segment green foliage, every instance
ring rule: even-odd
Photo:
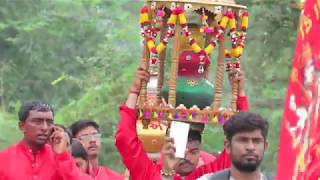
[[[127,89],[132,79],[140,55],[139,38],[138,17],[136,16],[140,3],[127,1],[114,1],[86,0],[78,1],[66,0],[50,1],[39,0],[38,3],[27,3],[27,1],[4,1],[0,9],[0,101],[3,112],[9,112],[16,115],[18,105],[29,99],[43,99],[54,105],[57,111],[56,118],[58,123],[68,125],[77,119],[86,118],[93,118],[101,124],[103,131],[103,151],[101,160],[103,164],[109,164],[114,168],[121,169],[120,163],[112,163],[116,158],[119,162],[119,157],[113,145],[113,134],[119,117],[118,112],[118,105],[125,100]],[[9,115],[4,122],[4,117],[0,119],[1,126],[1,137],[6,137],[10,134],[10,138],[1,139],[0,144],[2,148],[17,141],[21,134],[12,128],[16,128],[16,116]],[[135,10],[131,9],[136,6]]]
[[[68,126],[77,119],[88,118],[94,119],[102,126],[103,136],[103,147],[100,162],[118,170],[122,169],[119,156],[115,149],[113,135],[119,118],[118,105],[124,102],[136,68],[141,56],[138,17],[139,8],[144,2],[127,0],[115,1],[91,0],[57,0],[53,1],[37,0],[32,4],[28,1],[8,0],[2,0],[0,10],[0,149],[17,142],[21,135],[17,127],[17,107],[23,102],[29,99],[43,99],[54,105],[57,111],[56,118],[57,122]],[[290,0],[242,1],[248,4],[250,16],[250,25],[247,42],[242,64],[247,77],[246,91],[250,101],[251,110],[261,114],[268,119],[271,124],[269,137],[270,147],[267,151],[263,167],[268,174],[274,174],[276,166],[276,158],[283,105],[295,42],[296,32],[299,12],[289,7]],[[224,136],[221,128],[208,126],[204,134],[203,148],[210,152],[217,152],[222,150]],[[225,80],[225,105],[230,97],[228,84]],[[215,69],[215,61],[211,69]]]
[[[18,129],[18,121],[13,119],[16,119],[11,114],[3,112],[0,112],[0,125],[1,129],[0,134],[0,149],[2,149],[11,144],[14,142],[17,142],[21,137],[21,135],[17,132],[21,131]]]

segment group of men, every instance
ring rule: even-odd
[[[115,137],[115,143],[124,164],[129,171],[130,180],[157,180],[178,179],[193,180],[197,179],[204,180],[263,180],[270,179],[261,172],[260,165],[267,147],[268,122],[255,113],[248,112],[248,104],[243,91],[243,82],[241,72],[234,75],[233,80],[239,81],[239,95],[237,104],[240,111],[224,124],[225,142],[225,149],[217,156],[215,160],[198,167],[202,137],[203,125],[196,124],[201,128],[191,128],[189,132],[187,146],[184,158],[175,158],[175,146],[172,138],[166,137],[162,152],[161,162],[154,162],[150,160],[143,148],[142,142],[138,138],[136,127],[137,119],[135,108],[141,87],[142,81],[148,81],[149,73],[142,64],[138,69],[134,80],[129,92],[126,103],[120,106],[120,120]],[[108,179],[112,180],[125,179],[124,176],[98,164],[98,158],[100,147],[101,132],[98,124],[91,120],[80,120],[69,126],[70,132],[61,127],[54,124],[54,112],[50,105],[39,101],[31,101],[22,105],[19,112],[19,127],[23,135],[22,140],[16,144],[0,151],[0,180],[29,180],[33,179],[48,180],[73,180]]]
[[[98,166],[98,157],[100,146],[100,130],[98,124],[91,120],[79,120],[70,126],[70,133],[60,126],[54,124],[54,112],[50,105],[39,101],[31,101],[22,105],[19,112],[19,127],[23,134],[22,140],[16,144],[0,151],[0,180],[20,180],[39,179],[43,180],[60,179],[65,179],[76,180],[81,179],[123,179],[121,175],[104,167]]]

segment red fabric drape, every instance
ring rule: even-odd
[[[320,142],[319,138],[320,132],[320,110],[320,24],[320,0],[307,0],[303,11],[302,11],[298,33],[298,37],[290,76],[283,117],[280,139],[280,143],[277,174],[276,179],[281,180],[310,180],[317,179],[320,174]]]

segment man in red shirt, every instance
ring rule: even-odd
[[[192,151],[198,151],[198,148],[200,152],[199,155],[199,157],[196,157],[196,161],[194,162],[196,165],[196,167],[201,167],[202,165],[209,164],[211,162],[212,162],[216,160],[216,157],[214,155],[204,151],[200,150],[200,145],[199,143],[199,148],[198,147],[194,150]],[[162,164],[162,157],[159,157],[159,160],[153,161],[155,160],[152,161],[157,162],[159,161],[160,164]],[[149,157],[151,160],[150,156]]]
[[[269,126],[268,122],[263,118],[259,115],[254,113],[248,112],[239,112],[233,116],[225,123],[223,127],[226,138],[226,148],[231,155],[232,163],[231,168],[227,169],[214,173],[210,173],[201,177],[199,180],[231,180],[229,179],[238,180],[266,180],[273,179],[264,175],[261,171],[260,166],[263,159],[264,154],[268,147],[268,143],[267,138]]]
[[[43,180],[53,180],[68,179],[73,180],[80,179],[84,179],[87,177],[82,175],[76,166],[71,156],[67,152],[67,138],[63,130],[63,129],[54,126],[53,109],[47,104],[40,101],[31,101],[22,105],[19,112],[19,127],[23,134],[23,139],[17,144],[0,151],[0,180],[32,180],[40,179]],[[51,145],[47,144],[49,141]]]
[[[161,165],[153,163],[148,157],[146,153],[143,149],[142,143],[138,138],[136,130],[136,124],[137,120],[135,108],[142,81],[148,81],[149,74],[145,67],[142,64],[138,69],[135,79],[129,93],[128,98],[125,105],[120,106],[120,120],[118,128],[116,134],[116,145],[122,157],[124,163],[130,172],[130,176],[132,180],[138,180],[142,179],[155,180],[161,179],[162,175],[161,169],[162,169]],[[202,167],[194,172],[192,172],[195,167],[194,164],[190,163],[184,165],[182,161],[179,169],[175,169],[177,174],[173,178],[177,180],[181,178],[180,174],[183,175],[185,180],[191,180],[201,176],[204,171],[207,173],[217,171],[226,168],[230,167],[230,163],[231,164],[229,156],[224,150],[211,165],[207,167],[203,168]],[[248,104],[246,101],[246,97],[238,97],[238,107],[242,105],[244,110],[248,109]],[[193,148],[188,142],[187,149],[193,149],[191,148],[199,149],[200,143],[196,144],[193,142],[191,143],[195,146]],[[238,93],[241,95],[241,92]],[[190,167],[194,166],[193,168]]]
[[[71,125],[70,127],[71,133],[72,131],[72,136],[80,141],[87,153],[88,157],[89,160],[87,173],[96,180],[103,179],[117,180],[124,179],[124,177],[113,171],[112,170],[105,167],[101,166],[98,165],[98,156],[100,151],[101,141],[100,139],[101,137],[99,125],[94,121],[90,120],[79,120]]]
[[[204,151],[200,151],[200,155],[198,165],[197,163],[197,167],[199,167],[205,164],[207,164],[211,162],[215,161],[216,157],[213,155],[209,153]]]

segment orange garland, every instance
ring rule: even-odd
[[[241,32],[237,32],[236,29],[236,23],[235,18],[232,12],[229,12],[227,13],[229,20],[230,33],[232,45],[232,49],[231,51],[226,49],[225,52],[226,59],[227,58],[231,58],[233,57],[238,59],[242,56],[244,47],[244,42],[246,38],[246,33],[248,26],[248,12],[244,12],[242,15],[241,30]]]
[[[204,60],[206,56],[209,56],[216,46],[218,41],[224,33],[228,24],[230,28],[231,39],[232,43],[232,50],[230,51],[226,49],[225,52],[225,57],[230,58],[234,57],[238,59],[242,56],[244,47],[244,42],[246,38],[246,33],[248,26],[248,12],[244,12],[242,15],[241,30],[242,28],[241,36],[236,30],[236,20],[231,10],[225,13],[221,20],[219,26],[215,30],[215,35],[211,39],[208,46],[203,49],[200,47],[192,36],[192,33],[188,29],[188,23],[186,18],[184,12],[183,8],[179,7],[175,8],[172,12],[167,22],[168,30],[164,37],[158,45],[155,44],[155,38],[157,32],[153,32],[149,27],[150,22],[149,17],[149,7],[145,6],[141,8],[140,15],[140,22],[143,36],[147,36],[147,46],[151,53],[152,61],[153,65],[157,59],[157,55],[161,53],[167,46],[168,42],[168,39],[173,37],[175,25],[178,19],[186,37],[189,38],[189,43],[192,49],[195,53],[199,54],[200,60],[199,73],[203,73]],[[202,19],[205,20],[206,15],[203,15]]]

